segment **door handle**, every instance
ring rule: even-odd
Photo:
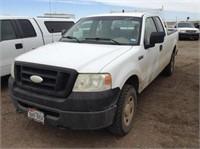
[[[160,45],[159,50],[161,52],[163,48],[163,45]]]
[[[138,57],[138,60],[141,60],[145,57],[142,55]]]
[[[18,49],[22,49],[23,47],[22,43],[17,43],[19,44],[15,44],[15,48]]]

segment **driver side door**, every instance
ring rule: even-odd
[[[143,50],[142,53],[143,53],[138,59],[140,60],[141,72],[142,79],[143,85],[142,84],[143,88],[144,88],[152,82],[157,76],[159,74],[157,70],[158,70],[159,66],[159,56],[158,58],[160,44],[155,44],[155,46],[153,47],[148,47],[149,44],[150,46],[150,37],[152,32],[157,32],[157,29],[154,21],[152,17],[147,17],[145,20],[144,38],[143,40],[144,42],[144,47],[141,49]]]

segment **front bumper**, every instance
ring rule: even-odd
[[[19,87],[15,84],[14,80],[11,76],[9,79],[9,89],[11,98],[14,105],[16,109],[26,114],[27,114],[28,108],[34,108],[45,113],[45,122],[47,122],[60,127],[65,127],[73,129],[98,129],[106,127],[112,124],[114,117],[116,109],[117,98],[120,91],[120,89],[118,88],[107,91],[102,92],[88,93],[72,93],[66,98],[62,98],[40,94],[35,92],[26,90]]]
[[[179,33],[179,39],[199,39],[199,33]]]

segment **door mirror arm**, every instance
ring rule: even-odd
[[[67,30],[63,29],[61,32],[61,36],[63,37]]]
[[[155,46],[155,44],[145,44],[144,47],[146,49],[148,49]]]

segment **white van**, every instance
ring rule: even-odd
[[[0,39],[0,77],[10,74],[10,69],[12,61],[13,63],[14,58],[26,52],[46,44],[51,43],[55,41],[58,41],[61,37],[61,32],[63,29],[68,30],[74,23],[74,19],[58,18],[37,18],[29,17],[9,16],[0,16],[0,30],[1,34]]]

